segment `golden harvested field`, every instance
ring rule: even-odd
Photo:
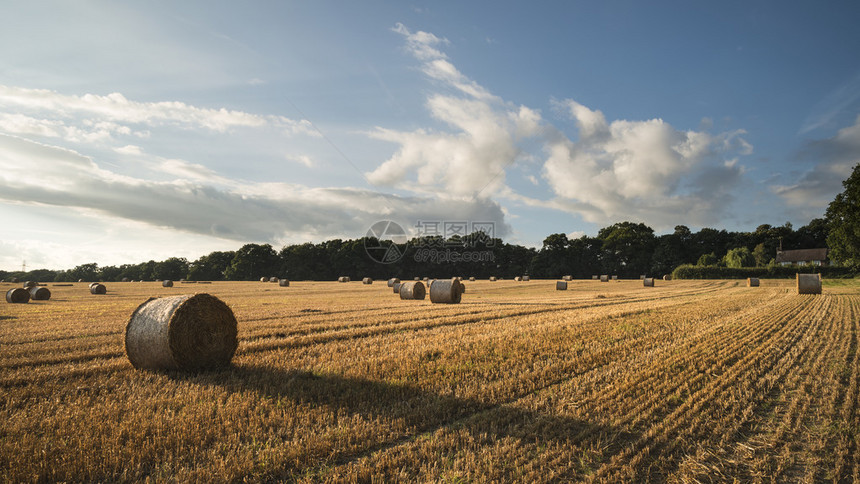
[[[294,481],[674,481],[860,481],[860,413],[858,407],[860,283],[825,284],[823,296],[796,295],[791,281],[762,280],[762,287],[748,289],[742,281],[657,281],[657,287],[646,288],[638,281],[573,281],[568,291],[555,291],[555,281],[466,282],[467,290],[460,305],[434,305],[426,301],[400,301],[384,283],[293,282],[290,288],[261,283],[219,283],[162,288],[160,283],[107,283],[108,295],[90,296],[86,284],[53,288],[51,300],[0,306],[0,481]],[[230,369],[194,374],[135,371],[124,355],[123,330],[132,311],[149,297],[207,291],[229,304],[239,320],[240,345]]]

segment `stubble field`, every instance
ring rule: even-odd
[[[52,300],[0,305],[0,481],[444,481],[671,481],[860,481],[860,414],[858,410],[860,287],[856,282],[825,285],[823,296],[796,295],[791,281],[762,280],[762,287],[748,289],[742,281],[660,281],[650,289],[638,281],[573,281],[568,291],[555,291],[555,281],[466,282],[467,291],[460,305],[436,305],[426,301],[401,301],[384,283],[293,282],[290,288],[267,283],[180,284],[166,289],[159,283],[108,283],[108,295],[91,296],[85,283],[63,288],[50,285]],[[133,310],[151,296],[207,292],[227,302],[239,321],[239,348],[229,369],[193,374],[134,370],[124,355],[123,330]]]

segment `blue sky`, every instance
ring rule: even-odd
[[[860,157],[860,5],[851,2],[31,2],[5,2],[0,33],[0,269],[69,268],[82,263],[118,264],[180,256],[193,260],[214,250],[233,250],[248,242],[282,244],[363,236],[375,221],[390,219],[412,229],[426,221],[494,222],[497,237],[535,247],[550,233],[595,234],[599,228],[624,220],[643,222],[664,234],[678,224],[752,231],[759,223],[804,225],[824,211]]]

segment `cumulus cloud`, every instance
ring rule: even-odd
[[[217,132],[225,132],[234,128],[247,127],[256,128],[271,126],[290,134],[319,135],[307,120],[293,120],[282,116],[258,115],[235,110],[202,108],[179,102],[139,102],[128,99],[120,93],[112,93],[107,95],[87,94],[80,96],[63,94],[50,90],[25,88],[0,85],[0,108],[14,109],[37,113],[49,113],[62,119],[81,117],[98,119],[100,124],[88,126],[91,132],[103,134],[122,129],[131,131],[125,124],[148,126],[167,125],[190,128],[203,128]],[[29,124],[47,126],[58,123],[58,119],[42,120],[31,118]],[[54,130],[52,135],[61,135],[63,130]],[[8,131],[15,134],[23,131]]]
[[[776,185],[772,187],[773,192],[780,196],[792,207],[807,207],[813,216],[820,216],[820,212],[828,205],[843,188],[841,184],[851,173],[854,166],[860,162],[860,115],[853,125],[840,129],[834,137],[813,141],[807,144],[800,154],[800,158],[818,161],[813,168],[802,175],[796,183],[785,185]]]
[[[670,226],[680,220],[693,224],[707,224],[718,220],[725,204],[731,201],[730,193],[741,177],[743,169],[736,159],[726,159],[729,154],[751,154],[752,146],[740,137],[744,132],[737,132],[714,135],[703,132],[677,130],[660,119],[641,121],[616,120],[610,123],[599,110],[593,110],[572,100],[557,103],[566,110],[579,135],[574,142],[558,130],[545,145],[547,155],[543,175],[557,196],[551,206],[580,214],[588,221],[602,223],[623,219],[640,220],[659,226]]]
[[[517,144],[519,140],[535,135],[541,128],[541,118],[538,112],[529,108],[506,103],[460,72],[436,46],[449,43],[427,32],[412,32],[400,23],[393,29],[405,37],[408,51],[422,63],[422,71],[430,78],[453,90],[456,95],[434,94],[428,97],[426,106],[432,117],[453,130],[447,132],[422,129],[408,132],[379,128],[369,133],[372,138],[397,143],[400,147],[394,155],[367,175],[368,180],[375,185],[393,186],[423,193],[440,193],[462,197],[489,196],[504,186],[505,170],[523,154]]]
[[[405,197],[352,188],[315,188],[283,183],[250,183],[222,179],[208,168],[179,160],[165,160],[157,169],[175,174],[178,178],[169,182],[160,182],[120,175],[100,167],[91,159],[76,152],[15,137],[0,135],[0,200],[18,203],[53,206],[59,209],[90,211],[121,219],[208,236],[239,241],[268,241],[303,240],[350,236],[363,233],[376,221],[391,218],[407,227],[419,220],[466,220],[489,221],[497,223],[497,234],[503,236],[507,230],[501,208],[493,201],[438,200],[430,197]],[[219,181],[230,186],[216,186]]]

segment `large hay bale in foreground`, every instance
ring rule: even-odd
[[[364,277],[362,280],[362,284],[367,285],[369,285],[373,283],[373,279],[369,277]]]
[[[163,280],[162,282],[162,286],[165,287],[173,287],[174,284],[173,284],[172,280]]]
[[[35,300],[49,300],[51,296],[50,290],[44,287],[34,286],[29,289],[30,299]]]
[[[601,275],[600,277],[600,281],[603,282],[608,282],[609,280],[609,276],[607,275]]]
[[[802,274],[798,273],[796,276],[797,290],[798,294],[821,294],[822,287],[821,282],[820,274]]]
[[[557,281],[556,286],[556,290],[566,290],[568,289],[568,285],[567,281]]]
[[[642,279],[643,281],[643,286],[646,287],[653,287],[655,286],[654,282],[654,278],[647,278],[647,277]]]
[[[399,278],[390,278],[387,283],[389,288],[394,286],[394,284],[399,283],[401,282]]]
[[[760,280],[757,278],[748,278],[747,281],[747,287],[759,287],[760,285]]]
[[[420,281],[408,281],[410,282],[401,283],[399,290],[400,298],[403,300],[423,300],[426,295],[426,289],[424,284]]]
[[[460,303],[462,294],[460,282],[456,278],[448,280],[435,280],[430,286],[430,297],[431,303],[456,304]]]
[[[287,279],[280,279],[278,282],[280,287],[289,287],[290,285],[290,281]]]
[[[162,370],[193,370],[223,367],[229,364],[238,345],[237,321],[232,311],[224,302],[208,294],[202,293],[193,295],[185,295],[162,298],[151,298],[139,306],[132,314],[125,331],[125,349],[129,360],[135,368]]]
[[[11,288],[6,293],[6,303],[28,303],[30,299],[30,294],[27,289],[21,288]]]
[[[91,294],[96,295],[102,295],[106,294],[106,288],[107,287],[102,284],[96,283],[90,286],[90,290]]]

